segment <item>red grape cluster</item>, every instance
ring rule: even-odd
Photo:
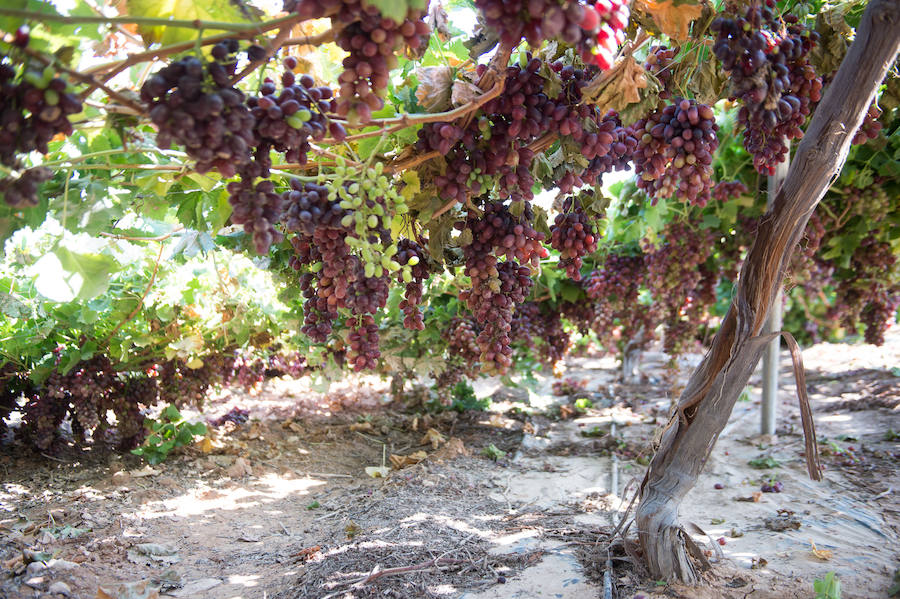
[[[560,266],[564,267],[568,276],[575,281],[581,281],[582,257],[597,250],[597,241],[594,229],[580,202],[576,198],[569,197],[564,200],[561,211],[556,217],[553,224],[550,228],[551,237],[550,242],[551,247],[561,253]]]
[[[340,98],[337,104],[337,113],[353,121],[366,122],[371,119],[371,113],[384,107],[383,97],[389,81],[389,71],[397,66],[396,53],[405,46],[415,53],[425,48],[431,28],[422,20],[426,10],[409,7],[404,20],[400,23],[383,16],[376,4],[354,0],[285,0],[284,10],[297,12],[305,19],[330,17],[336,34],[335,40],[338,46],[350,54],[343,61],[344,70],[340,76]]]
[[[652,306],[643,305],[639,301],[640,290],[646,278],[646,268],[643,255],[635,255],[610,253],[606,258],[601,267],[589,275],[582,284],[589,299],[593,301],[593,310],[590,316],[590,326],[603,346],[611,350],[621,343],[623,339],[635,338],[643,328],[648,341],[654,324],[655,312]],[[578,313],[573,313],[570,309],[568,318],[584,318]]]
[[[537,302],[529,301],[517,306],[511,322],[510,335],[513,342],[521,343],[536,353],[542,362],[552,366],[562,358],[569,346],[570,335],[564,329],[559,311],[550,309],[542,310]]]
[[[583,28],[595,34],[597,47],[588,49],[582,49],[582,56],[586,62],[591,62],[597,65],[601,70],[607,70],[612,66],[618,46],[624,42],[624,37],[630,15],[629,0],[599,0],[594,4],[593,11],[596,17],[592,16],[590,6],[585,11],[585,18],[582,24]]]
[[[376,368],[378,358],[380,357],[378,328],[371,315],[367,314],[359,317],[354,324],[355,319],[351,319],[351,328],[348,338],[349,350],[347,354],[347,358],[355,371],[372,370]]]
[[[718,202],[723,203],[747,193],[748,189],[745,184],[737,180],[731,181],[721,181],[716,183],[712,190],[712,197]]]
[[[396,255],[397,262],[410,267],[407,276],[401,276],[400,280],[405,284],[404,299],[400,302],[399,307],[405,314],[404,325],[408,330],[424,330],[423,314],[419,308],[423,295],[423,282],[428,277],[429,271],[425,249],[415,241],[408,239],[401,239],[398,243],[398,251]]]
[[[897,309],[900,304],[900,262],[892,250],[889,242],[878,240],[878,231],[874,231],[864,238],[853,254],[848,269],[842,269],[837,277],[838,281],[835,288],[836,304],[831,314],[839,317],[844,327],[851,331],[855,330],[857,321],[865,326],[865,339],[868,344],[880,345],[884,343],[884,334],[890,323],[895,317]]]
[[[19,156],[35,151],[45,154],[49,151],[48,144],[57,134],[68,136],[74,132],[68,116],[81,112],[82,104],[78,96],[72,92],[65,80],[56,76],[52,66],[37,72],[31,65],[24,66],[19,74],[15,66],[19,61],[15,58],[0,54],[0,164],[18,173],[0,178],[0,194],[10,206],[35,206],[38,201],[38,186],[52,176],[51,172],[43,167],[25,168]]]
[[[645,70],[656,77],[660,84],[659,98],[662,100],[668,100],[672,97],[670,84],[673,76],[672,63],[676,54],[676,50],[665,46],[653,45],[649,50],[644,66]]]
[[[654,200],[674,196],[695,205],[704,206],[709,201],[712,182],[712,155],[718,146],[717,130],[712,109],[693,100],[675,98],[674,103],[654,112],[645,119],[638,120],[632,127],[634,137],[639,140],[634,155],[635,170],[638,177],[638,187],[645,190]]]
[[[863,122],[853,137],[852,144],[857,145],[861,145],[872,139],[877,138],[882,128],[882,124],[878,119],[882,113],[879,107],[873,102],[867,111]]]
[[[818,34],[804,29],[793,15],[783,16],[786,26],[777,20],[772,10],[775,2],[767,0],[767,6],[750,6],[742,18],[718,17],[710,27],[718,35],[713,51],[726,70],[731,72],[731,98],[743,103],[738,115],[738,122],[744,127],[744,146],[754,157],[754,166],[761,174],[774,174],[776,163],[785,161],[788,153],[786,140],[802,138],[802,126],[811,110],[811,105],[821,99],[822,80],[815,73],[808,60],[808,54],[818,40]]]
[[[662,242],[658,246],[645,248],[645,260],[647,267],[646,283],[652,294],[655,308],[662,316],[665,327],[666,348],[673,353],[680,353],[683,344],[695,335],[701,321],[691,316],[715,301],[715,285],[718,281],[718,273],[704,268],[704,264],[711,255],[714,244],[713,235],[707,230],[694,230],[684,223],[673,221],[664,228],[660,235]]]
[[[482,369],[486,372],[505,373],[512,362],[509,331],[515,305],[524,301],[532,286],[531,270],[520,263],[535,262],[548,253],[541,243],[545,236],[535,231],[530,225],[533,215],[530,205],[526,202],[522,207],[521,217],[515,217],[507,207],[498,201],[486,205],[481,216],[470,212],[465,223],[457,225],[471,232],[472,241],[463,247],[465,262],[465,274],[471,278],[472,288],[460,293],[460,298],[474,314],[477,323],[483,327],[477,339],[481,352]],[[509,258],[501,262],[498,256]]]
[[[252,153],[255,120],[250,110],[244,103],[244,94],[230,84],[237,64],[233,55],[239,48],[235,39],[215,45],[212,52],[214,59],[206,64],[196,57],[183,58],[165,67],[148,79],[141,88],[141,99],[149,105],[151,121],[159,128],[156,145],[161,148],[168,148],[173,141],[185,147],[187,154],[196,161],[195,170],[201,174],[216,169],[225,178],[233,177],[242,166],[250,162]]]

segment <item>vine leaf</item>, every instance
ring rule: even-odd
[[[421,2],[411,2],[407,0],[368,0],[367,4],[369,4],[379,9],[382,15],[393,20],[399,24],[403,22],[410,7],[413,3],[418,8],[424,8]]]
[[[128,0],[126,14],[137,17],[168,18],[179,20],[201,20],[233,23],[254,22],[259,21],[257,13],[245,6],[242,0]],[[201,30],[190,28],[166,26],[139,26],[138,30],[147,45],[158,43],[165,45],[195,39],[201,35]],[[203,36],[222,32],[221,31],[209,30],[202,32]]]
[[[700,17],[703,10],[703,3],[677,2],[673,0],[637,0],[638,8],[651,15],[662,33],[676,40],[683,41],[689,39],[689,30],[691,22]]]
[[[453,78],[453,69],[447,66],[428,66],[416,68],[415,74],[419,82],[415,92],[415,96],[419,104],[428,112],[439,112],[449,109],[450,105],[451,85]]]
[[[105,293],[109,286],[111,274],[118,269],[119,265],[112,257],[96,254],[79,254],[61,246],[53,252],[45,255],[33,266],[38,274],[34,284],[40,294],[54,301],[64,303],[77,299],[87,301]]]

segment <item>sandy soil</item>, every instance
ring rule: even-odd
[[[53,460],[29,456],[17,444],[0,444],[0,598],[63,597],[133,599],[159,597],[245,598],[424,597],[480,599],[604,597],[604,575],[612,597],[811,598],[813,580],[832,570],[841,580],[844,599],[885,597],[900,562],[900,442],[889,431],[900,432],[900,378],[889,370],[900,364],[900,333],[894,331],[883,348],[822,344],[804,351],[826,480],[817,484],[806,479],[797,402],[786,356],[777,438],[759,438],[758,380],[753,380],[746,401],[739,402],[698,483],[684,503],[681,516],[714,564],[701,588],[685,588],[648,579],[631,529],[624,538],[611,536],[644,472],[654,431],[666,421],[674,382],[664,371],[665,355],[650,352],[643,359],[644,385],[619,385],[613,359],[580,358],[567,360],[565,376],[586,381],[584,393],[554,398],[547,378],[534,390],[502,388],[496,380],[479,381],[477,392],[496,397],[491,412],[429,416],[409,405],[387,404],[387,385],[369,379],[349,381],[328,395],[315,393],[305,381],[273,381],[259,395],[226,395],[210,403],[205,416],[220,415],[236,405],[251,410],[251,422],[219,429],[211,445],[194,447],[151,469],[134,457],[104,450],[70,451]],[[374,479],[364,469],[423,451],[427,459]],[[570,408],[577,397],[590,397],[593,407],[580,414]],[[761,493],[762,484],[782,483],[781,493]],[[491,445],[501,451],[491,459],[483,453]],[[698,355],[683,361],[685,374]]]

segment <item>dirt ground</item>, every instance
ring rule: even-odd
[[[248,423],[218,427],[214,437],[150,469],[134,456],[116,454],[101,448],[36,458],[14,443],[0,444],[0,597],[154,598],[265,599],[411,597],[483,599],[528,598],[813,598],[813,581],[833,570],[841,581],[844,599],[886,597],[900,563],[900,372],[900,333],[895,328],[882,348],[820,344],[803,352],[826,478],[819,484],[806,479],[799,414],[789,360],[785,355],[777,438],[759,437],[759,375],[752,380],[745,401],[739,401],[695,489],[684,501],[681,518],[714,564],[701,587],[685,588],[651,580],[642,568],[634,531],[611,538],[644,472],[654,431],[666,421],[674,389],[662,353],[646,352],[642,366],[646,382],[635,387],[618,384],[615,360],[608,358],[571,358],[563,375],[586,382],[583,392],[563,398],[551,395],[552,378],[540,379],[536,389],[504,388],[495,380],[478,381],[476,392],[495,399],[491,411],[432,415],[388,401],[388,384],[366,378],[350,380],[321,395],[305,381],[275,380],[256,394],[225,394],[211,402],[202,417],[216,417],[237,406],[251,411]],[[394,463],[409,463],[377,479],[365,471]],[[684,375],[700,356],[681,361]],[[763,485],[781,488],[779,492],[762,492]]]

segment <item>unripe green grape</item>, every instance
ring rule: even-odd
[[[403,270],[402,275],[401,273],[402,278],[405,283],[409,283],[412,282],[413,278],[411,272],[408,270]]]
[[[372,278],[375,274],[375,266],[371,263],[367,262],[364,266],[364,273],[367,278]]]
[[[374,214],[368,216],[367,225],[368,223],[369,228],[376,228],[378,225],[378,218]]]
[[[404,204],[398,204],[395,208],[395,212],[398,214],[404,214],[408,213],[408,207]]]
[[[389,268],[391,263],[391,262],[390,258],[386,256],[382,256],[380,262],[381,265],[385,268]]]
[[[306,122],[310,120],[312,116],[311,112],[307,108],[302,108],[296,112],[293,116],[297,116],[302,122]]]
[[[356,234],[360,236],[364,236],[366,231],[365,232],[365,227],[363,223],[361,222],[357,222],[356,225],[355,230]]]
[[[299,129],[303,127],[305,121],[299,118],[296,113],[285,118],[285,122],[294,129]]]
[[[384,270],[380,265],[376,265],[374,270],[375,274],[375,276],[381,278],[384,274]]]
[[[354,208],[358,208],[362,205],[363,201],[362,197],[356,196],[355,196],[352,201],[353,205]]]
[[[349,193],[354,194],[358,194],[360,187],[358,183],[354,182],[349,185],[348,188]]]
[[[384,164],[381,162],[377,162],[374,168],[376,176],[377,175],[381,175],[384,169]]]
[[[343,217],[341,221],[341,225],[346,228],[349,228],[353,223],[354,219],[354,215],[352,214],[348,214]]]
[[[374,214],[378,216],[382,216],[384,214],[384,210],[383,206],[379,203],[376,203],[373,209],[372,210]]]
[[[323,268],[323,264],[322,262],[318,262],[313,264],[309,267],[310,272],[315,273],[319,272]]]
[[[384,176],[382,175],[378,177],[377,182],[379,188],[387,190],[389,185],[388,179]]]
[[[396,272],[400,270],[401,269],[401,265],[397,262],[393,260],[389,260],[389,262],[387,266],[387,269],[391,272]]]
[[[52,89],[46,89],[44,93],[44,98],[47,104],[54,106],[58,105],[59,99],[59,93]]]
[[[418,265],[420,261],[419,257],[414,255],[415,256],[410,257],[407,263],[410,266],[414,266]]]
[[[391,257],[395,255],[398,250],[396,245],[389,245],[385,250],[385,255],[389,257]]]
[[[347,200],[341,200],[340,204],[339,204],[342,209],[348,210],[353,208],[353,203]]]

